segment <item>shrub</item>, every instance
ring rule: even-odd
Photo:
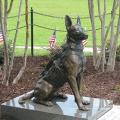
[[[53,55],[53,57],[56,53],[61,51],[61,47],[57,46],[54,47],[56,48],[52,48],[48,49],[50,51],[50,55]]]
[[[4,60],[4,45],[3,43],[0,47],[0,64],[3,64]],[[11,61],[12,48],[11,47],[12,41],[9,41],[8,44],[8,50],[9,58]]]
[[[108,60],[109,56],[109,52],[110,40],[108,40],[105,45],[105,52],[106,60]],[[116,55],[116,59],[120,61],[120,44],[117,48]]]
[[[116,54],[116,58],[119,62],[120,60],[120,44],[117,48]]]
[[[0,64],[2,64],[4,60],[4,46],[2,44],[0,47]]]
[[[67,41],[67,37],[65,37],[62,43],[57,45],[53,48],[47,49],[50,51],[50,55],[54,56],[55,54],[61,52],[62,51],[62,47],[66,42]]]

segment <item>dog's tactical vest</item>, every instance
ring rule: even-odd
[[[53,57],[51,59],[48,63],[45,69],[45,71],[43,71],[42,76],[44,80],[51,84],[52,84],[52,86],[56,89],[58,89],[64,85],[67,81],[67,77],[66,77],[67,75],[65,73],[65,69],[63,68],[63,64],[66,59],[71,55],[77,55],[79,59],[80,63],[80,67],[82,68],[81,72],[78,75],[78,76],[83,72],[85,68],[86,58],[83,52],[83,48],[79,49],[75,48],[77,49],[68,46],[66,43],[64,47],[63,46],[63,51],[61,52],[59,52]]]

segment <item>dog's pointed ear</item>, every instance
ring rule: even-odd
[[[77,19],[77,23],[81,25],[81,23],[79,15],[78,15]]]
[[[67,15],[66,14],[65,21],[66,28],[68,31],[71,26],[72,24],[71,18]]]

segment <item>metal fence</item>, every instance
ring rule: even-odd
[[[65,17],[63,17],[48,15],[44,14],[33,11],[32,6],[31,9],[29,13],[31,17],[31,24],[29,24],[31,27],[31,53],[32,57],[34,53],[33,52],[33,43],[34,39],[33,36],[34,30],[34,26],[49,30],[55,30],[52,28],[45,27],[41,25],[35,24],[33,20],[34,16],[34,14],[48,17],[61,19],[65,19]],[[81,19],[90,19],[90,17],[81,17]],[[12,16],[7,18],[9,19],[14,18],[19,16]],[[66,30],[58,30],[56,31],[62,32],[66,32]],[[11,31],[17,30],[15,29],[17,28],[8,30],[8,32]],[[19,29],[25,28],[27,26],[21,26],[23,27],[19,27]],[[21,16],[25,16],[25,14],[21,14]],[[98,28],[95,30],[99,30],[102,28]],[[107,15],[111,14],[112,13],[107,13]],[[85,30],[88,31],[92,31],[92,29],[90,30]],[[70,18],[73,19],[77,19],[75,18]],[[96,16],[94,17],[98,17],[100,16]],[[107,26],[106,27],[107,29]]]

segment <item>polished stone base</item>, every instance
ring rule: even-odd
[[[48,107],[43,105],[37,104],[32,102],[32,100],[26,100],[26,102],[24,105],[20,105],[18,102],[18,99],[22,96],[20,96],[2,104],[1,105],[1,115],[2,119],[11,120],[96,120],[103,115],[113,107],[113,102],[110,100],[99,99],[95,98],[83,97],[83,99],[89,100],[91,104],[86,106],[89,108],[89,111],[83,111],[79,110],[75,102],[74,101],[74,96],[72,95],[67,95],[68,97],[69,98],[65,100],[56,98],[52,101],[55,104],[51,107]]]

